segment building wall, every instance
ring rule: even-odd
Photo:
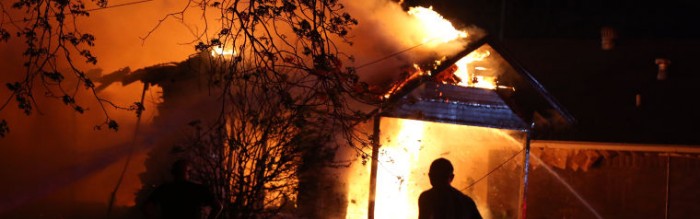
[[[696,188],[700,187],[700,176],[695,175],[700,169],[700,154],[693,147],[673,146],[609,144],[603,143],[560,142],[533,142],[532,149],[533,162],[530,171],[527,195],[527,218],[691,218],[700,214],[700,210],[693,207],[700,203],[700,192]]]

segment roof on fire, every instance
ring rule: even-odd
[[[575,123],[574,117],[551,95],[547,91],[538,80],[507,53],[493,38],[485,37],[471,44],[464,50],[456,55],[449,58],[435,69],[436,74],[411,77],[403,82],[401,87],[397,89],[389,99],[382,112],[383,116],[407,118],[451,123],[509,129],[536,130],[539,134],[563,129]],[[498,79],[500,85],[505,85],[506,89],[498,89],[494,90],[470,87],[465,87],[444,83],[438,78],[444,78],[444,74],[453,74],[449,70],[457,61],[480,48],[487,48],[495,58],[508,65]]]

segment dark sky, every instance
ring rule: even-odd
[[[433,6],[437,11],[449,18],[458,20],[466,24],[475,24],[493,34],[498,34],[504,23],[506,38],[595,38],[599,37],[601,26],[610,26],[617,29],[621,37],[638,39],[661,38],[700,38],[700,28],[697,28],[700,20],[700,2],[688,0],[646,1],[620,0],[452,0],[405,0],[406,4],[413,5]]]

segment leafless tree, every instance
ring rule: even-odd
[[[224,214],[227,218],[246,218],[267,217],[293,207],[296,203],[298,185],[304,181],[302,167],[333,165],[333,154],[340,145],[349,145],[358,149],[368,146],[368,137],[355,129],[355,125],[368,117],[352,104],[369,102],[367,85],[359,81],[353,68],[344,66],[352,57],[342,53],[336,43],[348,43],[347,35],[357,21],[348,14],[343,12],[343,6],[336,0],[262,0],[250,1],[228,0],[191,1],[189,7],[196,6],[204,19],[211,13],[221,17],[207,24],[195,49],[201,52],[216,50],[233,50],[226,54],[214,53],[206,62],[206,69],[212,93],[218,95],[221,108],[215,124],[195,124],[195,130],[189,140],[180,145],[186,155],[201,164],[197,169],[197,178],[203,182],[214,187],[217,194],[228,204]],[[180,19],[192,8],[186,8],[181,12],[170,14],[171,18]],[[206,32],[215,32],[215,36],[207,36]]]
[[[35,97],[40,96],[46,96],[58,99],[77,112],[82,113],[86,110],[76,96],[82,89],[86,89],[96,99],[104,113],[105,122],[95,127],[99,129],[105,124],[109,129],[118,130],[118,123],[109,116],[106,107],[112,107],[129,110],[134,110],[139,114],[143,109],[142,104],[138,102],[131,106],[125,107],[117,105],[106,99],[100,97],[95,89],[95,84],[86,71],[77,66],[77,61],[81,60],[93,65],[97,63],[97,58],[91,53],[90,48],[94,45],[95,37],[91,34],[82,32],[76,23],[77,19],[86,18],[90,14],[84,2],[79,0],[15,0],[0,3],[0,42],[7,42],[14,36],[23,41],[24,51],[22,55],[25,57],[24,72],[7,72],[11,74],[24,75],[22,80],[4,83],[6,87],[12,94],[0,104],[0,112],[4,110],[13,102],[27,115],[35,111],[41,112]],[[0,117],[0,137],[4,137],[9,131],[9,126],[5,120]],[[102,9],[107,6],[107,0],[91,0]],[[21,15],[21,18],[16,16],[10,15]],[[38,87],[43,89],[34,89]]]
[[[157,31],[159,24],[168,19],[184,19],[184,13],[200,13],[205,28],[198,33],[195,48],[199,52],[209,52],[216,49],[233,50],[233,54],[212,56],[206,60],[206,71],[212,95],[218,95],[221,108],[214,124],[194,125],[192,136],[180,145],[186,155],[201,164],[197,170],[199,179],[215,188],[215,192],[227,203],[225,216],[232,218],[266,217],[292,205],[297,197],[298,186],[304,175],[299,170],[303,167],[323,166],[332,160],[336,148],[345,145],[360,149],[368,145],[368,137],[355,129],[355,125],[368,118],[366,114],[352,105],[373,100],[367,96],[368,85],[360,81],[354,69],[344,66],[354,59],[338,49],[338,43],[349,43],[348,34],[357,21],[344,11],[343,5],[336,0],[191,0],[184,10],[167,15],[152,30]],[[34,87],[38,85],[46,88],[48,96],[58,98],[78,112],[84,112],[75,97],[82,86],[95,96],[105,113],[105,125],[117,131],[119,125],[108,116],[105,106],[109,106],[136,111],[138,116],[144,107],[138,102],[129,107],[120,107],[100,97],[87,73],[74,65],[74,56],[79,56],[89,63],[98,63],[88,48],[94,45],[95,36],[80,32],[74,21],[90,14],[81,0],[15,0],[10,7],[27,12],[25,18],[20,21],[12,20],[4,3],[0,3],[2,14],[0,29],[0,39],[7,41],[14,30],[27,46],[24,79],[6,84],[13,95],[0,106],[0,112],[14,100],[27,115],[37,107]],[[61,84],[69,76],[77,81],[76,86],[68,88]],[[0,137],[10,131],[5,120],[0,120]],[[101,7],[107,7],[107,0],[92,0]],[[67,63],[69,72],[61,71],[61,63]]]

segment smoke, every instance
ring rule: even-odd
[[[93,127],[104,122],[105,117],[99,104],[88,90],[79,87],[76,99],[86,110],[84,114],[77,113],[57,99],[44,97],[45,89],[36,84],[34,97],[38,105],[31,115],[24,115],[14,101],[0,112],[0,119],[6,119],[10,128],[9,136],[0,139],[0,175],[4,176],[0,183],[0,217],[6,218],[45,215],[60,211],[56,206],[82,206],[88,203],[106,203],[120,171],[134,134],[136,119],[134,113],[115,109],[108,105],[105,106],[111,118],[119,122],[120,132],[114,132],[105,128],[99,132]],[[129,32],[126,24],[116,24],[121,12],[109,10],[93,11],[91,17],[77,24],[83,27],[80,31],[92,33],[97,37],[97,46],[92,49],[98,60],[98,66],[86,65],[81,58],[74,58],[74,62],[83,69],[103,68],[107,72],[132,64],[145,65],[187,57],[183,52],[179,58],[172,52],[138,52],[142,46],[137,36],[144,33]],[[0,81],[3,85],[0,91],[0,97],[3,103],[10,98],[10,93],[3,84],[23,80],[25,70],[21,64],[26,60],[21,55],[25,47],[21,40],[13,37],[8,43],[0,43],[0,65],[4,73],[0,75]],[[132,165],[143,163],[143,152],[136,154],[117,200],[117,205],[133,205],[133,194],[140,186],[139,179],[135,175],[143,170],[142,165]],[[136,83],[125,87],[112,86],[100,93],[100,97],[122,106],[127,106],[140,100],[141,84]],[[148,123],[156,111],[153,103],[146,101],[146,110],[143,123]],[[76,88],[76,82],[70,74],[65,74],[66,79],[63,84],[65,88]],[[139,16],[129,16],[121,21],[137,22]],[[64,63],[58,63],[65,72],[69,72]],[[18,213],[24,210],[24,216]]]
[[[108,110],[112,118],[120,122],[120,132],[108,130],[93,130],[94,126],[104,121],[100,107],[86,95],[79,95],[84,107],[88,109],[84,114],[80,114],[65,106],[57,100],[40,96],[36,97],[40,107],[30,116],[23,115],[14,104],[3,110],[2,117],[8,121],[11,131],[8,136],[0,140],[0,147],[3,152],[0,156],[0,175],[4,176],[0,186],[0,214],[12,212],[15,208],[24,207],[37,210],[35,214],[48,213],[50,207],[45,208],[39,206],[52,206],[60,203],[65,205],[91,203],[106,203],[111,189],[115,183],[119,172],[130,145],[134,132],[135,117],[132,112],[124,112],[112,109]],[[133,190],[141,186],[137,177],[127,178],[117,203],[119,205],[130,205],[133,201]],[[128,90],[117,95],[111,91],[104,92],[102,97],[118,102],[130,100]],[[129,174],[135,174],[143,169],[136,165],[132,165]],[[35,87],[39,94],[42,87]],[[135,160],[139,159],[137,153]]]
[[[477,36],[480,31],[476,28],[472,27],[466,30],[471,36],[466,39],[460,39],[448,42],[441,42],[431,38],[431,32],[421,20],[407,13],[398,2],[387,0],[358,0],[356,1],[345,1],[345,5],[350,14],[358,19],[359,23],[352,33],[351,40],[353,45],[345,49],[355,56],[356,60],[355,65],[364,80],[370,83],[393,79],[399,73],[401,68],[416,63],[430,61],[454,54],[464,49],[469,40]]]
[[[210,26],[204,25],[197,8],[191,8],[183,14],[178,13],[187,7],[187,1],[153,1],[130,6],[121,7],[94,12],[89,19],[85,20],[85,26],[89,27],[88,31],[97,35],[97,44],[93,50],[100,60],[99,67],[103,69],[105,74],[127,66],[136,69],[160,63],[182,61],[194,52],[194,46],[198,41],[200,36],[205,38],[213,35],[213,31],[217,30],[216,24],[217,12],[208,12],[207,17]],[[480,36],[482,31],[475,27],[461,28],[469,33],[470,37],[444,43],[430,39],[432,30],[426,29],[426,25],[415,17],[408,14],[399,3],[389,0],[348,0],[342,2],[347,12],[360,22],[349,34],[350,45],[337,40],[336,44],[342,52],[353,57],[355,61],[345,65],[357,67],[362,80],[371,84],[393,79],[399,73],[401,68],[415,63],[426,62],[454,54],[464,49],[468,42]],[[290,30],[281,30],[289,35],[295,34]],[[208,34],[200,35],[208,27]]]

